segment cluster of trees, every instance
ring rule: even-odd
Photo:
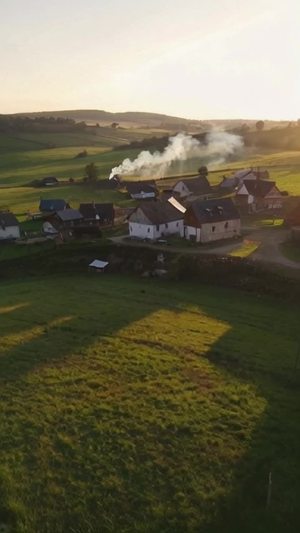
[[[0,115],[0,132],[4,133],[37,132],[75,132],[79,130],[85,130],[87,126],[85,122],[77,122],[72,119],[60,117],[44,117],[46,116],[29,117],[21,115]]]

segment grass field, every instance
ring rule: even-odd
[[[19,533],[106,532],[182,532],[237,533],[244,532],[296,533],[300,526],[299,382],[294,363],[299,346],[298,307],[225,289],[138,280],[110,275],[59,277],[8,282],[0,284],[1,345],[0,370],[1,391],[0,400],[0,523],[11,525],[11,531]],[[266,512],[267,479],[270,469],[273,475],[272,505]]]
[[[280,249],[284,256],[293,261],[300,262],[300,247],[299,242],[293,241],[289,241],[282,244],[281,243]]]
[[[85,165],[93,161],[99,169],[99,179],[107,179],[112,167],[116,166],[126,157],[134,158],[140,150],[111,150],[110,146],[103,144],[89,146],[82,144],[77,146],[71,145],[85,140],[94,139],[93,135],[67,134],[69,135],[55,134],[61,137],[56,142],[65,146],[48,149],[41,149],[43,144],[55,140],[52,134],[33,135],[23,134],[19,139],[6,138],[5,145],[3,135],[0,141],[0,208],[8,208],[20,212],[34,208],[40,196],[47,197],[59,196],[72,201],[75,207],[82,201],[88,200],[111,201],[124,203],[124,197],[110,191],[101,191],[91,195],[91,189],[62,186],[58,189],[31,189],[24,186],[33,180],[52,175],[64,180],[71,178],[77,179],[83,177]],[[244,159],[226,164],[230,169],[253,166],[261,166],[269,168],[271,179],[275,180],[279,188],[286,191],[291,195],[300,195],[300,152],[285,152],[273,154],[252,154],[247,152]],[[195,173],[201,161],[188,162],[188,167],[183,164],[171,168],[170,172],[178,171],[183,172],[188,170]],[[208,174],[212,184],[219,183],[224,173],[228,175],[233,171],[222,170]],[[74,158],[83,147],[87,149],[89,157],[82,159]],[[161,187],[170,187],[178,178],[161,181]],[[129,135],[128,131],[118,130],[118,135]],[[142,136],[145,132],[142,130],[131,134]],[[15,150],[6,148],[9,142],[13,148],[15,142]]]

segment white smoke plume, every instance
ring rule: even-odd
[[[162,176],[174,161],[186,161],[193,158],[209,158],[211,164],[219,164],[225,161],[227,157],[233,154],[243,147],[243,142],[240,136],[225,132],[217,131],[207,134],[205,144],[201,142],[189,135],[180,133],[169,139],[169,143],[163,152],[156,151],[152,154],[148,151],[142,151],[135,160],[126,159],[118,166],[113,168],[108,179],[112,178],[116,175],[156,174]]]

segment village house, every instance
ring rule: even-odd
[[[62,199],[41,199],[39,206],[39,210],[44,213],[56,213],[57,211],[61,211],[61,210],[70,208],[69,204],[64,200]]]
[[[153,240],[176,234],[183,235],[183,219],[184,215],[182,211],[173,206],[170,202],[152,201],[148,201],[140,204],[128,218],[129,226],[129,234],[131,238],[148,239]]]
[[[238,189],[236,193],[236,203],[241,210],[250,213],[268,209],[278,209],[282,208],[282,195],[277,187],[275,182],[273,181],[258,179],[245,179],[241,186]]]
[[[239,236],[241,231],[241,222],[239,212],[230,198],[224,199],[216,199],[203,201],[196,200],[188,207],[184,216],[184,235],[186,239],[198,242],[205,243],[218,240],[231,238]]]
[[[249,169],[244,169],[236,171],[232,176],[228,177],[224,176],[220,184],[219,183],[219,188],[221,192],[228,193],[238,189],[244,182],[244,180],[269,179],[269,174],[268,170],[264,169],[255,169],[251,168]]]
[[[64,209],[56,212],[50,219],[51,223],[55,228],[59,230],[66,229],[72,229],[77,226],[81,224],[83,220],[83,215],[78,211],[80,210],[68,208],[70,209]]]
[[[14,214],[8,211],[0,212],[0,240],[14,240],[20,238],[20,227],[19,223]]]
[[[212,193],[211,187],[206,176],[199,176],[192,178],[179,180],[173,187],[172,191],[175,196],[177,195],[181,198],[185,198],[191,196],[203,199],[208,199]]]
[[[113,225],[115,216],[114,207],[112,203],[98,203],[92,202],[94,203],[84,203],[80,204],[79,209],[80,212],[83,217],[85,222],[90,225],[102,226],[107,225]]]
[[[154,180],[148,180],[146,181],[137,181],[127,182],[126,185],[127,192],[128,192],[132,199],[138,200],[151,199],[155,199],[158,193],[155,182]]]

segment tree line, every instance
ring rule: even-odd
[[[60,117],[49,117],[39,116],[34,118],[25,116],[0,115],[0,133],[41,132],[74,132],[84,130],[88,127],[85,122],[77,122],[72,119]]]

